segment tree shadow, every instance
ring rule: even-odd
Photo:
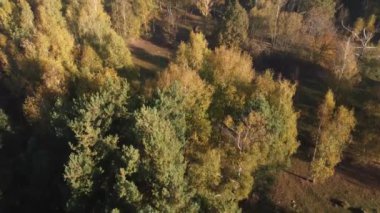
[[[291,175],[301,179],[305,181],[309,181],[311,180],[307,177],[299,175],[291,171],[287,170],[282,170],[285,172]]]
[[[362,185],[367,187],[371,189],[380,190],[380,167],[375,165],[370,165],[372,164],[365,165],[353,164],[346,161],[344,162],[343,162],[337,167],[336,171],[343,175],[347,177],[351,180],[356,184]]]
[[[242,212],[260,212],[277,213],[288,212],[290,211],[274,203],[270,196],[270,192],[272,191],[274,186],[276,182],[276,174],[283,168],[279,166],[267,166],[261,168],[257,171],[256,171],[254,175],[255,179],[255,185],[251,194],[249,198],[239,203],[241,208],[242,208]]]
[[[152,54],[143,49],[138,47],[132,46],[130,48],[134,56],[139,59],[143,61],[146,61],[150,63],[160,67],[160,68],[164,68],[168,65],[169,61],[169,58],[157,55]]]

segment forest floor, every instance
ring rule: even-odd
[[[299,139],[302,145],[301,150],[307,154],[297,154],[292,160],[292,166],[289,168],[278,173],[274,180],[276,180],[268,193],[268,197],[272,206],[270,208],[264,207],[265,212],[364,212],[380,212],[380,165],[362,165],[343,162],[337,167],[335,175],[330,178],[323,184],[312,183],[308,180],[309,170],[309,162],[308,157],[299,157],[303,155],[307,156],[313,146],[310,140],[310,133],[315,121],[315,106],[318,106],[329,86],[325,79],[329,79],[329,74],[323,68],[316,66],[304,61],[297,61],[297,59],[280,57],[275,55],[260,59],[260,63],[255,63],[255,70],[262,71],[268,68],[276,71],[286,78],[298,83],[295,101],[295,108],[300,113],[299,126]],[[176,49],[153,39],[135,39],[129,43],[135,65],[140,69],[142,75],[153,77],[163,70],[174,56]],[[182,24],[187,30],[191,30],[199,21],[197,16],[186,15]],[[336,204],[342,201],[347,202],[347,206],[344,208]]]
[[[131,49],[133,62],[142,72],[153,74],[158,72],[162,70],[166,67],[173,55],[173,50],[158,45],[150,41],[142,39],[135,39],[129,43],[129,48]]]
[[[308,180],[309,162],[303,160],[299,158],[295,157],[292,162],[292,167],[287,170],[282,171],[278,174],[277,179],[270,193],[270,197],[278,209],[286,209],[285,212],[362,212],[363,209],[366,212],[380,212],[380,166],[366,166],[347,163],[341,163],[336,169],[335,175],[322,184],[312,183]],[[346,202],[345,206],[339,206],[338,202]]]

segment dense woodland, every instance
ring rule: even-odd
[[[353,162],[357,165],[380,165],[380,4],[377,0],[109,0],[0,0],[0,212],[252,212],[258,200],[268,199],[262,192],[266,183],[280,172],[289,169],[296,154],[304,156],[309,166],[306,182],[322,185],[335,174],[337,166],[344,161]],[[165,68],[156,72],[149,72],[133,62],[134,55],[129,44],[139,38],[149,39],[176,52],[168,61],[161,60]],[[199,18],[198,23],[183,27],[183,14],[190,14]],[[291,66],[287,73],[280,69]]]

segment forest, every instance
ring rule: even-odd
[[[376,0],[0,0],[0,212],[98,212],[113,213],[136,212],[211,212],[220,213],[249,212],[380,212],[380,1]]]

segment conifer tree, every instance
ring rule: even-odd
[[[65,167],[64,177],[70,189],[70,199],[68,200],[67,207],[69,211],[93,211],[96,207],[91,204],[95,203],[102,203],[101,207],[106,211],[116,207],[120,208],[126,205],[134,206],[137,205],[141,198],[140,192],[135,184],[130,180],[130,176],[137,171],[137,167],[139,160],[139,151],[132,146],[121,145],[119,139],[118,135],[109,133],[115,120],[125,117],[127,112],[126,107],[128,96],[129,87],[125,80],[113,77],[115,78],[107,78],[107,82],[97,93],[86,95],[74,101],[74,110],[73,108],[74,119],[68,122],[68,126],[74,134],[75,142],[71,143],[72,152]]]
[[[219,35],[219,43],[229,46],[229,47],[234,46],[238,47],[246,41],[248,36],[249,20],[248,15],[245,9],[240,5],[239,1],[235,0],[227,4],[227,8],[225,13]]]

